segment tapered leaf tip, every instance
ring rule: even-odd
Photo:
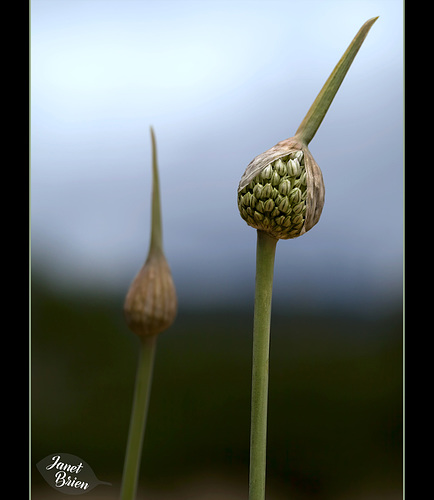
[[[377,17],[374,17],[366,21],[365,25],[369,25],[369,27],[373,25],[380,16],[375,16]]]

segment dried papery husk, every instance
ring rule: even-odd
[[[238,189],[238,204],[242,218],[251,226],[257,229],[265,231],[277,239],[288,239],[298,237],[312,228],[319,220],[324,205],[325,195],[325,190],[322,173],[306,145],[295,136],[278,143],[270,149],[254,158],[247,167],[240,181]],[[290,195],[281,202],[273,211],[266,212],[266,217],[261,216],[268,202],[268,208],[272,207],[271,200],[275,203],[276,195],[270,194],[269,198],[263,196],[261,176],[272,176],[265,186],[273,186],[273,176],[279,177],[277,173],[279,167],[275,160],[284,159],[287,163],[291,157],[302,158],[302,167],[305,172],[305,178],[302,182],[305,187],[302,193],[303,201],[306,206],[300,210],[300,199],[294,186],[289,186],[290,181],[285,181],[279,186],[281,195]],[[256,209],[253,215],[252,208],[244,210],[242,196],[250,192]],[[288,183],[288,189],[285,189],[284,182]],[[286,222],[292,216],[292,222]],[[257,196],[260,191],[259,201]],[[286,216],[286,221],[281,218]],[[287,228],[282,230],[282,225]],[[292,189],[292,195],[288,190]],[[274,185],[277,187],[277,180]]]
[[[169,265],[164,255],[161,251],[151,251],[145,263],[133,281],[127,294],[124,305],[124,314],[128,327],[136,334],[140,336],[150,336],[159,334],[168,328],[173,322],[176,316],[177,310],[177,299],[176,292]]]

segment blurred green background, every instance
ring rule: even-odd
[[[278,302],[273,309],[270,369],[267,486],[268,499],[402,498],[402,312],[400,306],[383,314],[365,314],[339,310],[287,309]],[[248,499],[248,483],[252,309],[181,309],[173,326],[159,337],[140,479],[143,498]],[[122,314],[123,296],[112,296],[102,293],[58,292],[34,276],[32,281],[31,350],[31,429],[32,499],[62,498],[61,494],[45,483],[34,465],[50,453],[63,452],[77,455],[88,463],[100,480],[111,482],[112,486],[99,486],[85,495],[89,498],[116,498],[119,492],[133,394],[138,342],[125,326]]]

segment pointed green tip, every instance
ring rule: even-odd
[[[376,16],[366,21],[362,27],[361,27],[360,31],[365,30],[363,29],[367,29],[369,30],[370,28],[376,21],[379,17],[380,16]]]
[[[159,180],[157,156],[157,152],[155,135],[153,127],[150,126],[151,139],[152,145],[152,210],[151,235],[150,250],[157,251],[162,251],[162,229],[161,210],[160,193]]]
[[[152,148],[152,153],[153,163],[155,163],[154,161],[156,158],[156,142],[154,129],[152,125],[150,127],[151,142]]]
[[[328,78],[299,127],[295,135],[304,143],[308,145],[316,133],[326,114],[353,61],[368,33],[370,29],[379,16],[370,19],[363,24]]]

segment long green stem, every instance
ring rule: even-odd
[[[278,240],[270,236],[265,232],[258,230],[257,235],[255,301],[254,316],[252,384],[251,413],[250,462],[249,491],[249,500],[263,500],[265,496],[266,452],[267,422],[268,392],[269,358],[271,307],[274,265],[276,245]]]
[[[303,143],[308,145],[316,133],[326,114],[355,57],[359,50],[370,29],[378,17],[375,17],[365,22],[356,35],[335,67],[316,98],[299,127],[296,133],[296,137],[300,138]]]
[[[135,499],[137,487],[142,448],[144,434],[148,409],[154,362],[157,336],[144,336],[140,338],[140,348],[138,364],[136,375],[133,407],[131,417],[126,455],[124,467],[121,495],[121,500],[131,500]]]

